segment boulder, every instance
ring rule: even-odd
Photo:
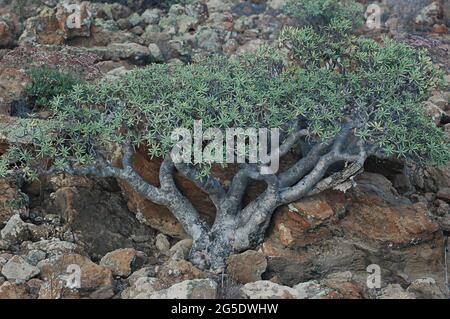
[[[66,2],[62,2],[57,4],[56,8],[46,8],[40,11],[39,15],[27,19],[25,23],[25,29],[18,42],[24,44],[31,44],[35,43],[44,44],[54,44],[59,45],[63,44],[68,40],[79,37],[89,37],[91,34],[91,26],[93,21],[92,16],[88,8],[88,3],[84,2],[77,4],[70,4]]]
[[[78,4],[70,4],[66,2],[62,2],[57,4],[55,16],[59,23],[59,30],[64,31],[64,37],[66,40],[71,39],[77,37],[89,37],[91,34],[91,26],[93,22],[93,18],[91,13],[88,8],[90,2],[82,2]]]
[[[79,268],[81,278],[80,287],[76,288],[81,292],[92,292],[100,288],[113,286],[113,279],[112,272],[109,268],[95,264],[87,257],[75,254],[58,256],[55,260],[50,260],[46,263],[41,263],[41,277],[44,281],[53,282],[56,286],[61,285],[64,287],[67,282],[67,275],[74,272],[71,269]]]
[[[326,287],[326,286],[316,280],[306,282],[297,284],[293,288],[297,293],[297,298],[300,299],[320,299],[324,297],[330,293],[331,289]]]
[[[18,12],[10,9],[12,8],[7,6],[9,5],[3,6],[0,3],[0,49],[9,49],[15,46],[18,38],[23,29],[22,22],[22,18]]]
[[[448,202],[446,203],[450,203],[450,187],[445,187],[447,188],[441,188],[436,195],[437,197],[438,198],[442,200]]]
[[[36,242],[31,243],[27,243],[25,250],[29,252],[36,251],[41,251],[45,253],[47,258],[52,258],[68,254],[78,253],[82,252],[81,247],[74,243],[60,240],[61,239],[53,238],[47,240],[43,240]]]
[[[141,16],[145,24],[158,24],[159,20],[161,16],[162,12],[160,9],[155,8],[153,9],[149,9],[145,10]]]
[[[270,281],[265,280],[261,280],[252,283],[248,283],[243,286],[240,290],[241,296],[244,299],[297,299],[299,293],[294,289],[287,286],[280,285]]]
[[[366,292],[367,288],[367,282],[362,282],[367,278],[367,274],[362,274],[363,280],[358,280],[357,275],[349,271],[340,272],[331,274],[326,277],[321,282],[324,286],[332,290],[332,291],[322,298],[335,299],[357,299],[368,298],[369,294]]]
[[[448,299],[448,294],[443,293],[433,278],[421,278],[414,280],[411,284],[406,290],[406,291],[415,295],[417,299]]]
[[[38,275],[40,272],[39,268],[31,265],[23,258],[19,256],[14,256],[4,265],[1,271],[2,275],[3,275],[9,280],[15,281],[19,283],[23,283],[32,278]]]
[[[382,289],[379,293],[378,299],[416,299],[416,295],[414,293],[406,291],[398,284],[389,284],[388,286]]]
[[[0,255],[0,273],[2,268],[7,262],[9,262],[7,261],[13,257],[14,256],[8,253],[3,253],[1,254]]]
[[[29,77],[24,70],[16,68],[11,67],[7,67],[0,65],[0,115],[9,115],[13,114],[16,108],[18,108],[21,104],[25,103],[26,93],[25,91],[27,86],[31,81]],[[1,185],[0,184],[0,188],[5,186]],[[3,180],[2,184],[6,182]]]
[[[192,280],[186,280],[182,282],[176,284],[166,289],[155,291],[148,291],[137,295],[134,299],[215,299],[217,292],[217,284],[213,280],[209,279],[196,279]]]
[[[282,207],[275,212],[267,237],[262,246],[262,252],[267,256],[268,264],[264,279],[275,278],[279,283],[290,286],[313,279],[320,278],[336,272],[349,271],[367,276],[366,267],[374,263],[380,266],[384,283],[401,283],[407,285],[420,278],[432,277],[443,291],[445,284],[443,271],[443,236],[439,226],[431,217],[426,206],[422,203],[413,204],[407,199],[398,195],[389,180],[379,174],[365,173],[355,179],[357,186],[345,194],[337,192],[328,192]]]
[[[165,252],[169,251],[170,247],[171,246],[169,241],[165,235],[163,234],[158,234],[156,237],[155,241],[155,245],[158,250],[162,252]]]
[[[75,179],[55,182],[49,181],[49,187],[57,189],[54,195],[46,194],[46,211],[52,211],[60,215],[64,223],[72,232],[76,243],[93,258],[98,259],[110,252],[122,248],[133,248],[148,253],[153,249],[152,240],[155,231],[145,225],[141,224],[127,208],[126,204],[118,190],[107,185],[98,184],[93,181]]]
[[[40,288],[38,295],[38,299],[80,299],[81,295],[77,289],[73,289],[66,287],[64,281],[51,279],[43,282]]]
[[[205,278],[205,274],[189,262],[185,260],[178,260],[170,259],[162,265],[158,271],[157,278],[166,286],[170,286],[178,282],[186,280],[190,280],[194,279]]]
[[[104,256],[100,261],[100,265],[110,269],[114,276],[124,277],[128,277],[133,271],[142,266],[145,261],[146,257],[143,253],[131,248],[124,249],[119,249],[109,253]]]
[[[147,64],[150,60],[150,49],[146,46],[135,43],[112,43],[106,46],[100,46],[89,48],[88,47],[87,51],[96,55],[100,57],[101,60],[127,60],[135,64]]]
[[[143,277],[152,277],[150,278],[156,277],[158,266],[146,266],[148,267],[144,267],[132,273],[127,279],[127,280],[131,287],[137,280],[138,280]]]
[[[11,178],[2,178],[0,181],[0,225],[6,223],[13,215],[17,214],[26,215],[27,211],[25,198],[19,188],[15,179]]]
[[[240,254],[231,255],[228,259],[227,264],[227,273],[235,280],[243,284],[244,284],[261,280],[261,275],[265,272],[267,265],[266,257],[261,253],[252,250],[248,250]]]
[[[420,10],[419,14],[415,17],[414,22],[417,28],[421,28],[432,27],[435,23],[439,21],[441,14],[441,7],[439,1],[434,1]]]
[[[89,299],[110,299],[114,297],[115,295],[115,293],[113,287],[101,287],[89,295]]]
[[[154,293],[157,291],[162,289],[163,287],[159,280],[156,278],[144,276],[145,277],[140,277],[133,281],[130,286],[122,292],[121,297],[123,299],[138,299],[143,298],[144,295],[149,295]]]
[[[192,239],[184,239],[179,241],[171,247],[168,253],[168,255],[172,257],[174,259],[187,259],[189,255],[192,245]]]
[[[26,288],[26,285],[22,284],[17,284],[9,281],[5,281],[0,287],[0,299],[29,299],[29,295]]]
[[[30,234],[29,231],[28,224],[24,222],[21,218],[19,214],[14,214],[8,221],[5,226],[0,232],[1,238],[5,241],[15,244],[19,244],[28,239]]]

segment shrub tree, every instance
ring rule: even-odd
[[[350,36],[351,22],[332,18],[329,25],[318,30],[312,27],[286,29],[281,36],[282,43],[290,49],[292,63],[285,63],[276,50],[266,48],[254,55],[232,60],[221,57],[214,57],[192,65],[153,65],[135,71],[113,84],[103,81],[75,86],[71,92],[52,100],[53,116],[48,122],[27,121],[16,134],[29,137],[33,144],[13,144],[0,161],[0,174],[20,173],[31,179],[43,174],[66,172],[70,174],[118,178],[127,182],[142,196],[169,209],[193,239],[190,260],[199,267],[221,270],[230,254],[251,248],[262,242],[273,212],[278,207],[331,188],[346,188],[351,178],[360,172],[368,156],[397,157],[419,163],[446,163],[450,158],[449,146],[443,134],[426,116],[421,104],[442,79],[426,53],[386,39],[382,44]],[[210,173],[207,163],[175,163],[170,155],[173,144],[171,134],[176,127],[192,128],[196,120],[203,120],[203,129],[239,127],[262,128],[281,128],[280,156],[284,156],[300,145],[301,153],[287,169],[271,174],[261,174],[262,163],[240,165],[229,185],[224,185]],[[178,188],[173,177],[175,172],[181,173],[207,194],[216,208],[216,219],[210,226]],[[143,179],[132,165],[135,148],[145,144],[151,156],[164,158],[159,172],[160,186],[156,187]],[[244,205],[243,199],[249,184],[255,180],[266,182],[267,188],[252,201]],[[113,165],[109,150],[112,144],[122,149],[122,162],[120,166]]]

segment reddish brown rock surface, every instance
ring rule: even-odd
[[[56,284],[64,278],[63,276],[67,274],[69,266],[74,265],[78,266],[81,271],[81,285],[80,290],[89,291],[104,287],[109,287],[113,285],[113,279],[111,270],[107,268],[94,263],[86,257],[75,254],[65,255],[58,258],[55,262],[51,262],[42,266],[41,271],[41,276],[44,280],[53,282]]]
[[[26,73],[23,70],[15,68],[3,67],[0,66],[0,115],[9,115],[13,106],[13,103],[18,103],[22,101],[25,97],[25,90],[26,86],[30,83],[30,80]]]
[[[324,194],[283,207],[276,212],[266,240],[262,247],[265,254],[268,258],[268,268],[265,276],[269,278],[274,276],[279,283],[291,285],[338,271],[350,271],[367,275],[366,267],[371,264],[379,264],[385,281],[408,283],[425,276],[432,276],[442,288],[444,284],[443,259],[443,236],[438,225],[430,217],[425,206],[421,204],[412,204],[406,199],[398,196],[388,180],[381,175],[366,173],[357,179],[358,186],[346,195],[335,193]]]
[[[26,209],[24,206],[24,202],[19,200],[22,198],[19,192],[18,188],[14,179],[10,178],[8,179],[0,179],[0,227],[10,219],[14,214],[21,213],[25,213]]]
[[[265,256],[261,253],[252,250],[248,250],[240,254],[236,254],[229,257],[227,263],[227,273],[235,280],[243,284],[244,284],[261,280],[261,276],[265,271],[267,266],[267,262]]]

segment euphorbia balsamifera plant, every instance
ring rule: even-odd
[[[278,207],[331,188],[343,188],[351,178],[360,172],[368,156],[396,157],[421,163],[446,163],[450,157],[450,151],[444,135],[425,114],[421,104],[441,80],[426,53],[386,39],[382,44],[366,39],[356,39],[347,34],[351,24],[334,19],[323,31],[311,28],[298,29],[290,28],[283,32],[281,41],[290,51],[290,63],[273,49],[265,48],[258,53],[237,59],[215,57],[190,65],[153,65],[134,71],[113,83],[106,81],[75,86],[70,93],[55,98],[51,104],[53,115],[46,121],[24,120],[24,125],[16,133],[10,132],[11,146],[0,162],[0,174],[20,173],[29,178],[35,178],[42,174],[64,173],[117,178],[129,183],[140,195],[169,209],[194,241],[189,258],[197,267],[222,270],[228,255],[251,248],[261,243],[273,213]],[[229,183],[222,183],[209,170],[211,163],[173,161],[171,149],[178,142],[172,139],[173,132],[180,128],[192,129],[200,119],[203,129],[252,128],[280,129],[278,156],[290,155],[294,159],[288,168],[263,174],[261,159],[240,163]],[[213,224],[208,224],[173,181],[176,171],[188,178],[209,197],[216,210],[216,216]],[[150,156],[163,158],[159,174],[160,186],[154,186],[140,176],[132,163],[135,149],[145,146]],[[249,185],[254,180],[266,183],[266,189],[247,204],[243,200]],[[120,146],[122,163],[115,166],[110,151],[111,145]],[[208,148],[209,140],[200,142],[200,148]],[[30,143],[22,143],[25,136]]]

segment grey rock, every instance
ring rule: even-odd
[[[170,248],[170,243],[166,236],[165,235],[160,233],[156,236],[155,245],[159,251],[163,252],[167,252]]]
[[[217,283],[210,279],[195,279],[193,280],[186,280],[182,282],[175,284],[169,288],[155,291],[149,291],[136,295],[133,299],[215,299],[217,292]]]
[[[204,49],[211,51],[217,51],[221,49],[220,37],[217,31],[213,29],[201,29],[196,35],[196,42],[198,47]]]
[[[266,280],[262,280],[251,283],[246,283],[240,290],[241,297],[245,299],[296,299],[298,296],[298,290],[294,289],[287,286],[280,285],[270,281]]]
[[[381,290],[378,295],[378,299],[416,299],[416,295],[414,293],[406,291],[398,284],[389,284],[389,285]]]
[[[29,237],[29,230],[27,224],[21,218],[19,214],[16,214],[11,217],[5,226],[0,232],[1,238],[5,241],[12,243],[20,243],[27,240]]]
[[[406,291],[409,293],[413,293],[418,299],[447,299],[447,295],[441,291],[436,282],[433,278],[421,278],[413,281]]]
[[[148,9],[144,11],[144,12],[141,16],[144,22],[149,25],[158,24],[159,20],[161,16],[162,12],[160,9]]]
[[[47,256],[47,255],[44,251],[35,249],[36,250],[30,250],[27,255],[26,258],[28,262],[32,265],[36,266],[40,261],[44,260]]]
[[[137,13],[133,13],[128,19],[130,25],[134,27],[139,25],[143,23],[144,21],[142,17]]]
[[[60,239],[54,238],[53,239],[38,241],[40,242],[29,243],[26,247],[28,251],[38,250],[42,251],[46,253],[47,257],[54,257],[62,255],[71,254],[77,252],[81,250],[77,244],[65,241],[61,241]]]
[[[179,259],[185,260],[188,258],[192,245],[192,239],[186,239],[179,241],[171,247],[168,253],[172,258],[176,260],[181,260]]]
[[[13,280],[19,283],[22,283],[38,275],[41,271],[35,266],[31,265],[23,258],[19,256],[14,256],[4,265],[1,272],[9,280]]]
[[[325,287],[320,283],[316,280],[306,282],[297,284],[292,288],[297,291],[298,295],[298,299],[319,299],[324,296],[331,292],[331,289]]]

